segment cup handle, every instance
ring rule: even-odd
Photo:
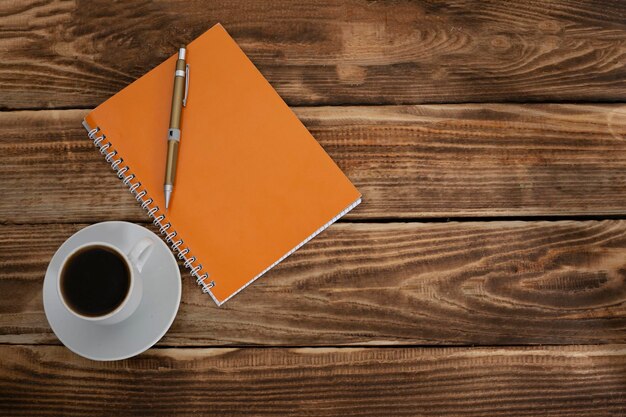
[[[135,266],[140,273],[151,254],[154,244],[153,240],[147,237],[138,241],[127,255],[129,259]]]

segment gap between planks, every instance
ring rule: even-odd
[[[371,107],[390,108],[401,106],[442,106],[451,105],[460,106],[505,105],[509,104],[520,105],[538,105],[542,104],[547,105],[615,105],[626,104],[626,102],[620,99],[610,100],[605,99],[565,100],[552,99],[550,100],[518,100],[510,99],[505,101],[491,102],[469,101],[461,101],[439,102],[435,101],[417,102],[410,102],[401,104],[389,103],[361,103],[355,104],[348,102],[344,103],[340,102],[329,104],[319,103],[315,103],[303,105],[295,105],[289,106],[292,110],[311,108]],[[91,111],[95,108],[92,106],[79,106],[35,107],[0,107],[0,112],[54,111],[75,110]]]
[[[574,215],[562,214],[564,215],[540,216],[492,216],[478,217],[474,216],[468,217],[441,217],[423,218],[419,217],[413,218],[368,218],[358,219],[342,218],[334,223],[357,224],[376,224],[419,223],[469,223],[492,222],[547,222],[570,221],[592,221],[615,220],[626,220],[626,215]],[[59,220],[47,222],[37,221],[20,222],[4,221],[0,221],[0,226],[21,226],[55,224],[61,225],[66,224],[93,224],[111,220],[91,219],[76,221],[69,221]],[[128,220],[120,220],[142,225],[148,225],[153,222],[148,219],[140,221]]]
[[[151,350],[184,349],[194,350],[203,349],[222,349],[226,350],[241,349],[256,349],[260,350],[275,349],[333,349],[337,350],[362,349],[385,349],[389,350],[398,349],[512,349],[510,350],[518,349],[531,348],[535,349],[542,348],[561,348],[569,346],[582,346],[590,348],[597,347],[615,347],[616,350],[626,349],[626,344],[622,344],[611,342],[603,343],[566,343],[562,344],[556,343],[522,343],[501,345],[495,344],[390,344],[364,344],[342,345],[336,344],[314,345],[299,345],[295,344],[289,345],[248,345],[244,344],[228,345],[217,345],[209,344],[187,345],[156,344],[144,352]],[[62,347],[64,346],[58,339],[56,343],[46,342],[35,342],[31,343],[23,342],[14,343],[6,342],[0,342],[0,347],[18,347],[22,346],[27,347],[33,346],[42,347]]]

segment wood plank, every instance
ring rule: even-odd
[[[219,309],[206,294],[202,294],[188,274],[184,271],[182,304],[174,324],[160,344],[165,346],[274,345],[281,346],[378,345],[490,345],[626,343],[626,221],[530,222],[341,224],[335,224]],[[43,313],[41,291],[45,269],[55,250],[69,236],[84,225],[61,225],[0,226],[0,294],[10,295],[0,297],[0,343],[59,343],[51,332]]]
[[[530,105],[478,104],[474,105],[446,105],[296,108],[296,112],[313,134],[364,195],[363,202],[347,219],[372,219],[501,216],[626,215],[626,105]],[[89,141],[80,123],[86,110],[0,112],[0,196],[0,222],[87,222],[111,219],[146,221],[146,216]]]
[[[309,1],[273,0],[254,4],[246,0],[196,2],[165,0],[137,3],[99,1],[71,2],[29,0],[0,3],[1,29],[0,50],[6,51],[0,64],[0,107],[13,109],[94,107],[171,55],[179,45],[190,41],[218,22],[222,23],[287,102],[293,105],[333,104],[411,104],[418,103],[587,100],[596,101],[625,101],[624,81],[626,77],[626,3],[620,1],[561,0],[549,2],[524,2],[513,7],[506,2],[456,0],[371,2],[363,0],[321,0],[312,5]]]
[[[134,359],[107,363],[84,360],[61,347],[0,346],[0,416],[58,416],[131,415],[135,416],[210,415],[352,416],[409,415],[413,416],[448,415],[473,417],[486,416],[617,416],[626,414],[626,393],[624,382],[626,371],[626,346],[589,346],[489,349],[484,348],[320,349],[154,349]]]

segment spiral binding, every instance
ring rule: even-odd
[[[191,275],[195,278],[198,285],[202,286],[202,292],[211,294],[210,289],[216,285],[214,281],[205,282],[209,277],[208,272],[201,273],[202,268],[202,264],[193,265],[196,261],[196,256],[186,256],[191,252],[188,247],[180,248],[184,243],[183,239],[174,240],[177,235],[176,230],[170,230],[172,226],[170,222],[165,222],[165,214],[156,215],[160,208],[154,204],[154,200],[148,196],[148,192],[144,187],[142,190],[140,181],[135,181],[135,176],[128,165],[121,166],[123,163],[123,158],[114,159],[117,155],[117,151],[112,148],[112,144],[106,140],[106,136],[99,127],[92,128],[83,120],[83,125],[88,131],[88,135],[105,159],[125,185],[129,187],[130,192],[141,205],[158,228],[163,238],[170,246],[179,259],[183,261],[186,268],[190,270]],[[96,135],[100,132],[99,136]]]

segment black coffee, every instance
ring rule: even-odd
[[[124,300],[128,293],[130,285],[130,272],[124,259],[115,251],[107,247],[97,245],[84,248],[72,255],[67,261],[61,275],[61,289],[63,297],[70,308],[82,315],[95,317],[105,315],[115,310]]]

